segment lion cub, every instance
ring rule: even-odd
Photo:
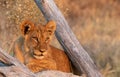
[[[31,71],[36,72],[42,71],[45,70],[57,70],[65,72],[70,72],[70,68],[69,61],[67,57],[64,52],[65,51],[62,51],[50,45],[49,44],[56,29],[56,25],[54,21],[50,21],[44,26],[40,24],[40,25],[35,26],[32,22],[28,21],[24,21],[20,26],[20,31],[21,29],[22,36],[21,36],[16,40],[13,48],[14,54],[14,55],[20,62],[25,64]]]

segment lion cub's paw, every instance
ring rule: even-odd
[[[32,63],[34,62],[30,63],[26,64],[26,65],[31,71],[35,73],[38,72],[46,70],[57,70],[57,67],[55,62],[51,61],[47,60],[49,61],[45,60],[44,61],[40,61],[36,63],[37,62]]]
[[[36,64],[37,65],[33,64],[29,64],[25,65],[33,72],[35,73],[38,72],[43,71],[44,68],[41,67]]]

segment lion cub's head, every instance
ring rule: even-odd
[[[25,40],[24,39],[24,44],[25,50],[26,52],[30,52],[30,53],[34,58],[39,59],[40,59],[46,56],[48,52],[49,46],[49,44],[54,33],[56,29],[56,25],[54,21],[50,21],[45,25],[44,26],[40,24],[41,25],[37,25],[37,26],[32,23],[33,22],[28,21],[24,21],[20,26],[21,31]]]

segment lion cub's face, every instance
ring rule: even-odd
[[[20,29],[21,27],[21,31],[25,40],[24,39],[24,43],[25,51],[29,53],[30,53],[30,56],[31,54],[34,58],[39,59],[43,58],[47,55],[49,48],[49,44],[56,28],[56,25],[54,21],[49,21],[44,27],[43,25],[39,25],[35,26],[32,22],[28,21],[25,21],[21,24]]]

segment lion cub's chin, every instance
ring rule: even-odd
[[[44,55],[40,56],[34,55],[34,58],[39,59],[43,59],[45,56]]]
[[[37,59],[42,59],[46,57],[47,56],[47,52],[42,52],[44,53],[34,54],[33,57]]]

